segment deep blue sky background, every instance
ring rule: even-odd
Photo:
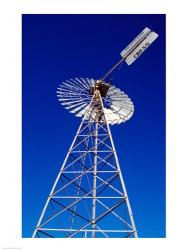
[[[127,123],[111,127],[115,144],[122,169],[138,232],[140,237],[165,237],[165,110],[165,15],[23,15],[23,130],[23,184],[22,188],[23,222],[23,237],[31,237],[47,197],[74,136],[80,122],[80,118],[76,118],[61,106],[56,97],[56,88],[61,81],[75,77],[91,77],[98,79],[120,59],[120,52],[147,26],[158,33],[159,37],[139,59],[130,66],[124,65],[114,81],[114,85],[118,86],[128,94],[134,103],[135,107],[135,112],[133,116]]]

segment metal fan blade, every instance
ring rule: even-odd
[[[61,83],[56,92],[58,99],[65,108],[70,112],[75,114],[75,116],[80,117],[84,116],[89,108],[89,105],[94,94],[91,91],[91,87],[94,87],[96,83],[96,80],[87,78],[74,78],[76,79],[71,79]],[[124,92],[113,85],[109,87],[108,91],[104,97],[102,97],[104,108],[104,113],[108,123],[112,125],[115,124],[119,124],[126,121],[132,117],[134,110],[134,106],[131,100]],[[96,114],[93,110],[92,116],[93,120]],[[87,118],[85,119],[89,118],[89,113]]]

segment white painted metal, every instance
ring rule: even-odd
[[[61,210],[50,218],[43,223],[39,225],[41,226],[44,226],[45,225],[50,221],[59,215],[63,212],[67,210],[73,206],[74,205],[78,203],[78,202],[86,197],[92,193],[92,189],[91,191],[87,193],[88,194],[82,196],[81,198],[73,202],[65,208]],[[104,185],[104,183],[101,184],[96,187],[96,189],[97,189]],[[86,226],[91,224],[92,222],[92,221],[85,225],[86,228]],[[110,181],[112,179],[111,177],[106,181]],[[38,229],[37,227],[36,230]]]
[[[158,36],[158,34],[152,31],[148,28],[147,27],[128,45],[120,54],[127,64],[130,65],[147,49],[150,45],[150,44],[154,42]],[[118,63],[116,64],[117,66],[118,64]],[[121,61],[118,62],[120,63]],[[113,72],[113,69],[112,70]]]
[[[96,185],[97,181],[97,162],[98,140],[98,116],[97,114],[95,125],[95,140],[94,147],[95,145],[94,150],[94,171],[93,176],[94,174],[93,181],[93,192],[92,196],[93,194],[92,207],[92,238],[96,237],[95,236],[95,227],[96,223],[95,225],[96,211],[96,191],[97,183]]]
[[[97,196],[99,197],[94,196],[94,199],[120,199],[123,197],[119,196],[121,197],[113,196]],[[79,198],[83,198],[81,197],[83,196],[53,196],[53,198],[67,199],[68,198],[74,199]],[[83,197],[84,199],[93,199],[93,197]]]
[[[81,117],[85,115],[89,108],[89,104],[93,95],[90,94],[90,88],[93,87],[97,80],[85,78],[76,78],[62,83],[58,89],[57,93],[58,99],[64,107],[70,111],[68,112],[74,113],[76,117]],[[129,97],[122,91],[114,86],[110,86],[106,97],[103,97],[104,106],[107,122],[112,125],[121,123],[126,121],[130,119],[134,111],[134,107],[133,103]],[[95,123],[95,118],[96,114],[93,114],[93,119]],[[77,82],[79,85],[81,86],[77,86]]]
[[[149,35],[151,31],[147,26],[131,43],[119,54],[124,58],[126,58],[134,49],[136,47],[140,44],[145,37],[147,37],[148,33]]]
[[[80,229],[74,229],[62,228],[64,229],[57,228],[53,229],[55,228],[39,228],[40,230],[51,231],[67,231],[72,230],[70,231],[75,231],[79,230],[81,232],[92,232],[92,229],[88,230],[90,229],[78,230]],[[107,232],[117,232],[115,233],[120,232],[133,232],[133,230],[109,230],[105,229],[107,230],[103,229],[105,230],[102,229],[102,231]],[[101,232],[101,230],[95,230],[95,232]]]
[[[155,41],[158,36],[159,35],[154,32],[152,32],[135,48],[125,59],[126,63],[129,65],[130,65],[138,58],[139,58],[140,54],[141,56],[143,52]]]

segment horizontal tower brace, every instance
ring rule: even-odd
[[[95,150],[91,150],[83,151],[82,150],[78,151],[73,151],[73,150],[69,152],[73,153],[77,153],[84,152],[90,153],[91,152],[95,152]],[[97,153],[102,152],[115,152],[112,150],[100,150],[102,151],[98,150]]]
[[[50,228],[38,228],[38,230],[49,231],[75,231],[79,230],[79,232],[92,232],[93,230],[91,229],[79,229],[81,230],[77,229],[70,229],[72,228],[68,229],[60,229],[56,228],[58,229]],[[104,229],[100,230],[94,230],[96,232],[102,232],[100,231],[107,232],[115,232],[113,233],[122,232],[134,232],[134,230],[107,230]]]
[[[85,171],[63,171],[64,175],[65,173],[70,174],[73,173],[71,174],[80,173],[85,173]],[[111,173],[120,172],[117,170],[112,170],[108,171],[97,171],[97,173]],[[92,171],[86,171],[86,173],[95,173]]]
[[[88,197],[76,196],[53,196],[52,198],[69,199],[68,198],[76,199],[76,198],[91,199],[96,199],[94,198],[99,199],[122,199],[125,197],[123,196],[118,197],[116,196],[111,196],[109,197],[105,196],[101,197],[103,196],[95,197],[90,197],[92,196]]]

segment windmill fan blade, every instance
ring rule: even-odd
[[[57,95],[58,99],[61,103],[70,113],[74,113],[78,117],[83,117],[88,109],[93,96],[92,89],[96,85],[96,80],[87,78],[74,78],[76,79],[71,79],[64,82],[57,88]],[[110,86],[106,95],[102,97],[104,108],[105,117],[107,120],[110,125],[123,123],[131,118],[133,114],[134,110],[134,106],[131,100],[124,92],[112,85]]]

